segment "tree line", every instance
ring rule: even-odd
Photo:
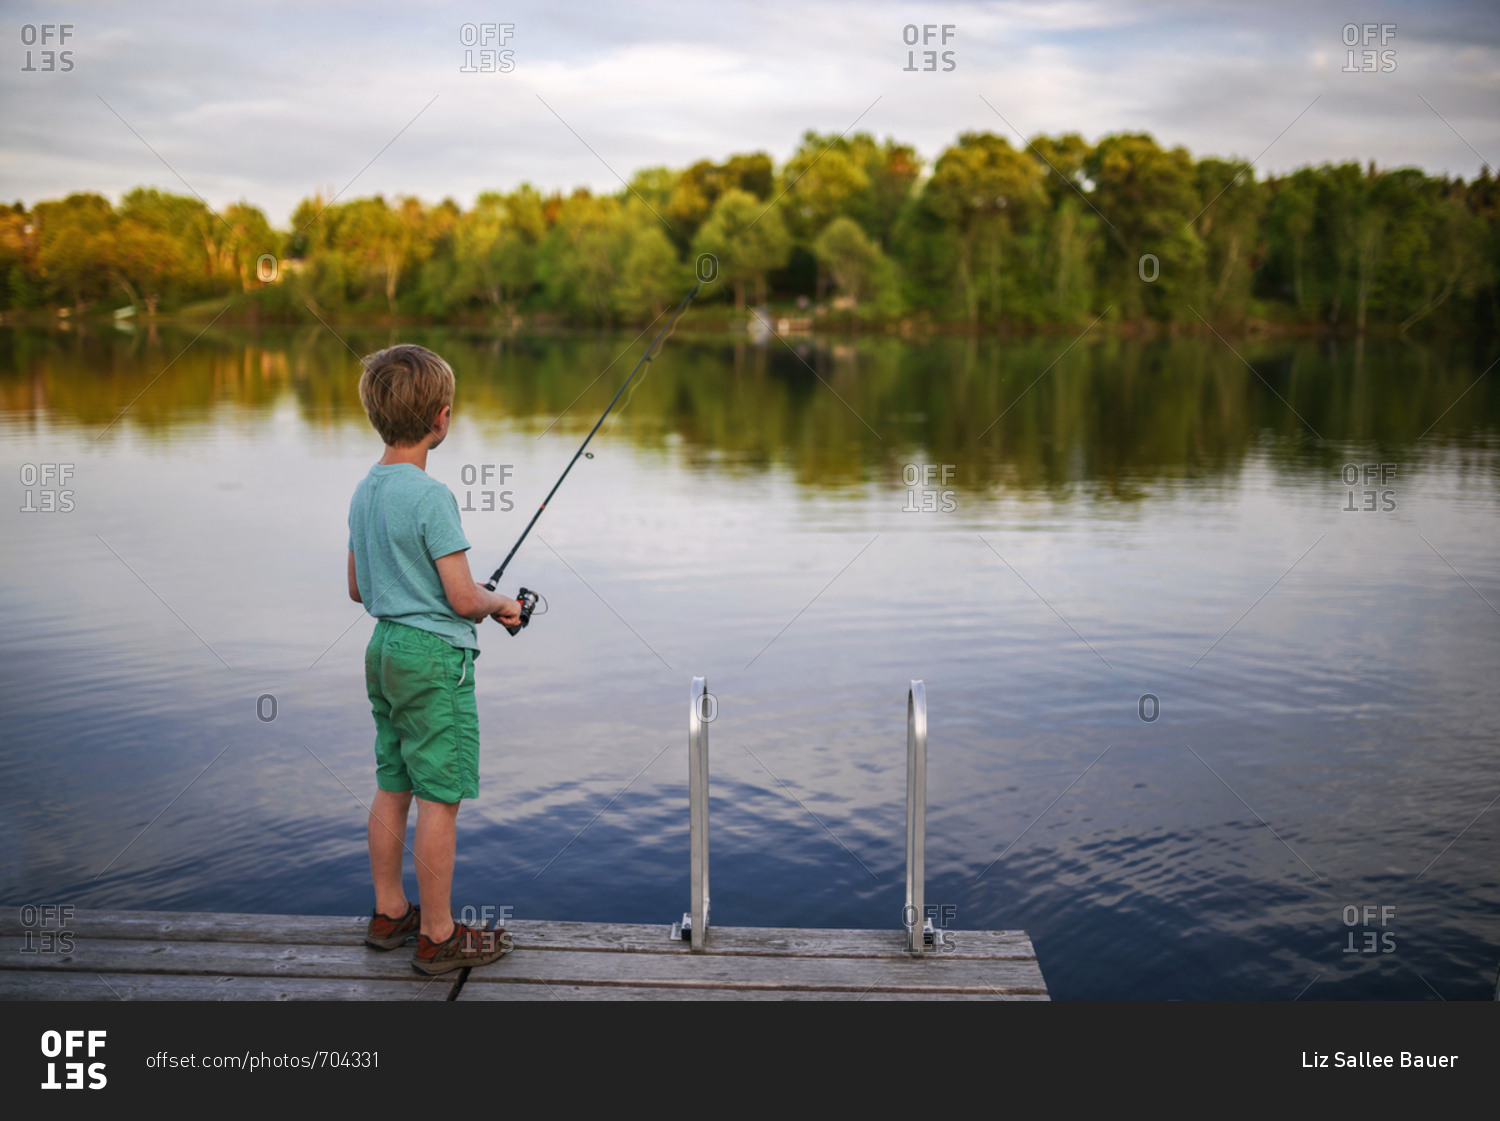
[[[305,198],[282,230],[244,201],[216,212],[199,198],[137,187],[115,204],[95,193],[0,209],[0,311],[76,313],[125,306],[150,315],[217,300],[278,319],[323,316],[457,321],[502,318],[577,324],[650,322],[701,273],[715,275],[704,296],[735,306],[798,303],[791,314],[838,323],[911,321],[970,329],[1078,327],[1095,322],[1176,326],[1269,324],[1312,330],[1486,330],[1500,324],[1500,193],[1487,168],[1473,181],[1353,163],[1329,164],[1262,179],[1247,164],[1163,148],[1147,134],[1113,134],[1091,145],[1078,135],[1038,136],[1021,149],[991,132],[964,133],[927,168],[911,146],[865,134],[825,136],[809,131],[784,166],[760,152],[637,173],[620,192],[484,192],[467,211],[452,200]]]

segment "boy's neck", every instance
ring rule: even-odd
[[[417,444],[402,446],[386,445],[384,455],[379,461],[379,465],[412,464],[425,472],[430,442],[425,439]]]

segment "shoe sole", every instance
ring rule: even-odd
[[[425,975],[433,976],[463,968],[471,968],[491,964],[510,953],[514,946],[507,946],[493,954],[475,955],[467,960],[460,958],[427,963],[413,957],[412,968]]]
[[[364,941],[367,946],[381,950],[392,950],[397,949],[415,939],[415,933],[397,937],[393,936],[385,939],[379,939],[367,936]]]

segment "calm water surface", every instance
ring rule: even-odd
[[[461,814],[455,903],[511,907],[516,917],[668,923],[687,907],[686,709],[690,677],[702,673],[721,703],[712,731],[713,919],[719,924],[897,928],[902,907],[906,682],[924,678],[931,708],[927,895],[961,928],[1026,928],[1057,998],[1456,999],[1486,997],[1500,959],[1499,772],[1500,396],[1493,343],[1156,342],[1058,339],[735,343],[682,330],[576,469],[506,577],[544,592],[551,610],[517,639],[486,623],[477,670],[483,743],[481,797]],[[381,450],[358,406],[351,350],[320,326],[314,331],[0,332],[0,452],[8,496],[0,513],[0,679],[3,683],[0,900],[138,908],[358,914],[370,906],[362,805],[374,783],[361,651],[373,624],[344,592],[347,500]],[[447,355],[459,374],[454,430],[428,467],[459,496],[477,574],[497,564],[637,355],[628,335],[507,338],[417,329],[401,335]],[[71,511],[46,512],[46,464],[71,464]],[[386,333],[339,328],[358,354],[397,341]],[[257,718],[260,695],[275,696],[275,720]]]

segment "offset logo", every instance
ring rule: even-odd
[[[42,1033],[40,1043],[42,1055],[46,1058],[46,1080],[40,1084],[43,1090],[56,1090],[103,1089],[107,1084],[104,1061],[85,1063],[84,1058],[95,1059],[106,1044],[106,1030],[67,1030],[63,1032],[48,1030]],[[59,1065],[62,1069],[63,1082],[58,1080]],[[72,1061],[57,1062],[59,1058]]]
[[[926,464],[908,463],[903,466],[903,482],[908,488],[906,505],[902,507],[902,512],[951,512],[957,508],[956,492],[951,489],[940,489],[937,485],[939,479],[945,488],[956,471],[956,464]]]
[[[913,49],[906,52],[907,57],[903,72],[938,72],[941,60],[941,72],[953,72],[956,68],[956,52],[952,50],[925,49],[920,51]],[[951,38],[956,38],[956,24],[928,24],[920,25],[910,24],[903,27],[902,40],[906,46],[914,48],[919,45],[926,47],[935,43],[939,46],[946,46]],[[922,64],[917,65],[919,57]]]
[[[27,904],[20,908],[19,916],[22,927],[22,944],[19,950],[20,954],[71,954],[74,949],[74,932],[69,928],[74,910],[73,905],[41,904]]]
[[[927,952],[953,953],[956,949],[955,933],[948,929],[950,923],[956,920],[957,906],[953,904],[926,904],[923,909],[922,923],[924,947],[932,947]],[[908,932],[913,931],[917,923],[917,916],[912,905],[908,904],[902,907],[902,923]]]
[[[68,488],[68,484],[75,471],[75,465],[71,463],[26,463],[21,465],[20,478],[23,489],[24,499],[19,511],[25,513],[68,513],[74,509],[74,491]]]
[[[1346,932],[1346,942],[1343,948],[1344,953],[1370,954],[1395,952],[1397,947],[1395,932],[1390,927],[1396,915],[1396,906],[1387,904],[1381,905],[1366,904],[1359,906],[1351,904],[1342,909],[1341,916]],[[1375,921],[1378,915],[1378,930]]]
[[[1394,463],[1379,463],[1355,464],[1351,463],[1344,466],[1341,474],[1343,483],[1348,487],[1346,504],[1342,507],[1344,512],[1372,511],[1388,512],[1396,509],[1395,491],[1389,484],[1397,473],[1398,465]]]
[[[497,490],[483,489],[478,492],[480,505],[474,506],[474,490],[464,490],[464,503],[460,509],[464,512],[510,512],[513,508],[513,490],[499,490],[497,507]],[[464,464],[461,471],[461,478],[466,487],[478,485],[486,488],[497,475],[497,464]],[[501,487],[506,483],[513,472],[513,465],[498,465],[498,476]]]
[[[1397,70],[1396,50],[1388,47],[1388,43],[1395,38],[1397,28],[1394,23],[1345,25],[1342,30],[1342,40],[1346,50],[1346,63],[1341,71],[1345,73],[1376,72],[1387,73]]]
[[[24,50],[25,62],[19,69],[26,73],[51,72],[71,72],[74,68],[73,53],[71,49],[59,50],[74,34],[74,24],[26,24],[21,27],[20,38],[23,45],[28,48],[38,47],[45,48],[36,51],[34,60],[32,48]]]
[[[510,73],[515,69],[514,48],[504,48],[513,36],[516,25],[508,23],[485,22],[481,23],[465,23],[460,28],[460,40],[464,47],[464,63],[459,67],[461,73]]]

